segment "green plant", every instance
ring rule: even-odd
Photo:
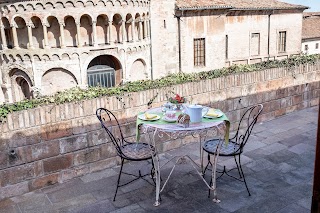
[[[211,79],[238,73],[250,72],[279,67],[286,67],[293,72],[295,66],[310,64],[315,64],[320,58],[319,53],[314,55],[305,55],[293,56],[287,59],[279,61],[280,60],[272,60],[250,65],[235,65],[205,72],[195,73],[175,73],[159,79],[151,80],[139,80],[141,81],[128,82],[120,86],[111,88],[97,87],[90,87],[87,89],[82,89],[77,87],[57,93],[52,96],[46,96],[28,100],[26,100],[12,104],[6,104],[0,105],[0,122],[4,121],[8,114],[14,112],[37,107],[42,105],[51,104],[60,104],[68,102],[73,102],[105,96],[116,96],[118,100],[124,104],[122,98],[126,93],[142,91],[144,90],[161,88],[189,82],[194,82],[206,79]],[[150,106],[156,96],[150,100]],[[294,78],[296,73],[291,73]]]

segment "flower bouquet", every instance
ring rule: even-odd
[[[181,110],[183,102],[184,103],[186,103],[186,98],[181,96],[178,94],[176,94],[175,97],[170,97],[168,101],[176,106],[176,110]]]

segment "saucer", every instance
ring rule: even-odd
[[[165,116],[161,119],[167,122],[176,122],[177,121],[177,117],[171,118]]]

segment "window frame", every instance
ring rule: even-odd
[[[202,67],[206,66],[206,55],[205,46],[206,48],[205,42],[205,38],[195,38],[193,39],[194,57],[194,67]]]
[[[278,51],[279,53],[283,53],[287,51],[287,31],[285,30],[280,30],[282,31],[278,31]]]
[[[261,49],[260,51],[261,45],[260,46],[261,42],[261,36],[260,32],[253,32],[251,33],[250,34],[250,45],[253,43],[251,43],[252,41],[253,35],[258,35],[258,45],[257,49],[258,47],[258,52],[257,54],[253,54],[252,52],[252,48],[250,47],[250,56],[259,56],[261,53]]]

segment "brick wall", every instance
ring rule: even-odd
[[[24,193],[60,182],[64,182],[78,176],[113,166],[120,162],[111,143],[106,140],[106,133],[101,129],[95,114],[96,107],[104,107],[110,109],[116,114],[123,126],[125,137],[134,139],[135,133],[135,114],[146,109],[148,101],[157,94],[152,107],[161,106],[166,100],[165,94],[169,90],[173,90],[200,104],[204,104],[219,108],[226,112],[232,123],[232,128],[235,127],[242,111],[247,107],[259,103],[264,103],[264,111],[260,118],[264,121],[298,110],[319,104],[320,88],[320,61],[313,65],[300,66],[291,71],[284,68],[269,69],[263,71],[239,74],[196,82],[192,82],[171,87],[126,94],[120,101],[115,97],[104,97],[73,103],[58,105],[50,105],[14,113],[9,115],[6,122],[0,125],[0,199]],[[184,139],[158,142],[160,151],[166,151],[194,141],[191,136]],[[11,150],[17,153],[17,158],[13,158],[8,155]]]

